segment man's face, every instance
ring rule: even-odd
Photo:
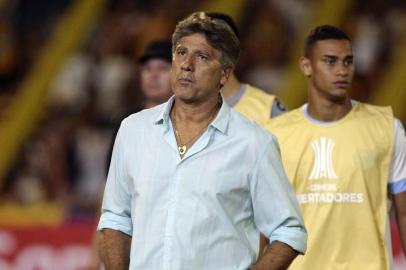
[[[166,60],[158,58],[151,58],[144,63],[141,68],[141,88],[147,100],[159,103],[163,103],[170,97],[172,93],[170,85],[170,72],[171,64]]]
[[[213,95],[218,95],[221,86],[225,84],[229,75],[231,69],[222,67],[220,62],[221,56],[221,52],[211,46],[207,41],[203,34],[193,34],[180,39],[175,48],[173,58],[171,74],[171,83],[173,91],[176,97],[186,103],[195,103],[203,102]]]
[[[354,68],[352,51],[350,42],[347,40],[341,40],[330,39],[318,41],[311,50],[308,57],[301,59],[301,67],[303,72],[310,79],[310,90],[327,97],[330,100],[339,100],[347,97],[352,81],[354,73]]]

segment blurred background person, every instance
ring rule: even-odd
[[[275,95],[270,94],[265,91],[246,83],[242,83],[237,77],[233,70],[227,82],[223,87],[221,91],[229,106],[241,113],[248,118],[255,121],[260,125],[264,125],[269,118],[279,116],[287,110],[280,100],[279,101]],[[208,12],[207,15],[212,18],[221,20],[227,23],[240,40],[239,32],[235,22],[230,16],[224,13],[214,12]]]
[[[170,72],[172,59],[171,42],[168,40],[154,40],[148,44],[143,55],[138,60],[140,68],[140,88],[143,98],[141,103],[134,104],[124,113],[114,120],[115,124],[113,139],[111,145],[107,165],[107,170],[110,163],[111,153],[116,133],[117,133],[121,120],[133,113],[135,113],[145,109],[151,108],[167,101],[172,94],[170,83]]]
[[[169,81],[172,57],[171,48],[171,42],[168,40],[160,40],[158,41],[154,41],[149,44],[143,56],[139,60],[141,66],[140,85],[141,90],[145,97],[143,104],[143,109],[151,108],[167,101],[172,94]]]

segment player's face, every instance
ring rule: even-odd
[[[340,100],[348,97],[348,90],[350,89],[354,73],[354,68],[352,51],[350,42],[347,40],[341,40],[329,39],[327,40],[322,40],[317,42],[311,50],[308,57],[301,59],[301,68],[305,75],[309,78],[310,86],[310,91],[314,91],[315,94],[326,97],[330,100]]]
[[[167,61],[163,59],[157,58],[151,58],[144,63],[141,69],[141,88],[147,100],[159,103],[165,102],[171,95],[172,93],[170,86],[170,72],[171,64]]]
[[[213,97],[213,95],[218,95],[221,87],[227,80],[230,70],[223,67],[220,62],[221,56],[221,52],[211,46],[207,41],[203,34],[193,34],[180,39],[174,50],[171,74],[171,85],[176,97],[186,103],[196,103],[203,102]]]

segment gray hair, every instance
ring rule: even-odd
[[[240,42],[232,29],[224,21],[210,17],[204,12],[195,12],[177,24],[174,32],[172,36],[172,51],[174,52],[179,41],[183,37],[198,33],[203,34],[211,46],[221,52],[221,58],[220,62],[223,67],[234,67],[238,61],[240,50]]]

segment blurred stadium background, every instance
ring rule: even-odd
[[[325,23],[337,25],[344,29],[353,39],[357,72],[352,91],[354,99],[381,105],[391,105],[397,117],[406,122],[406,1],[402,0],[223,0],[204,1],[156,0],[0,0],[0,270],[19,269],[83,269],[88,256],[95,224],[98,200],[105,181],[106,163],[115,117],[143,99],[138,87],[138,75],[137,59],[148,42],[157,38],[169,38],[177,21],[192,12],[200,10],[227,12],[237,21],[241,35],[242,53],[237,72],[240,78],[278,95],[291,110],[304,102],[306,85],[297,65],[305,35],[312,26]],[[401,254],[397,230],[392,226],[392,237],[397,269],[406,269],[405,259]]]

